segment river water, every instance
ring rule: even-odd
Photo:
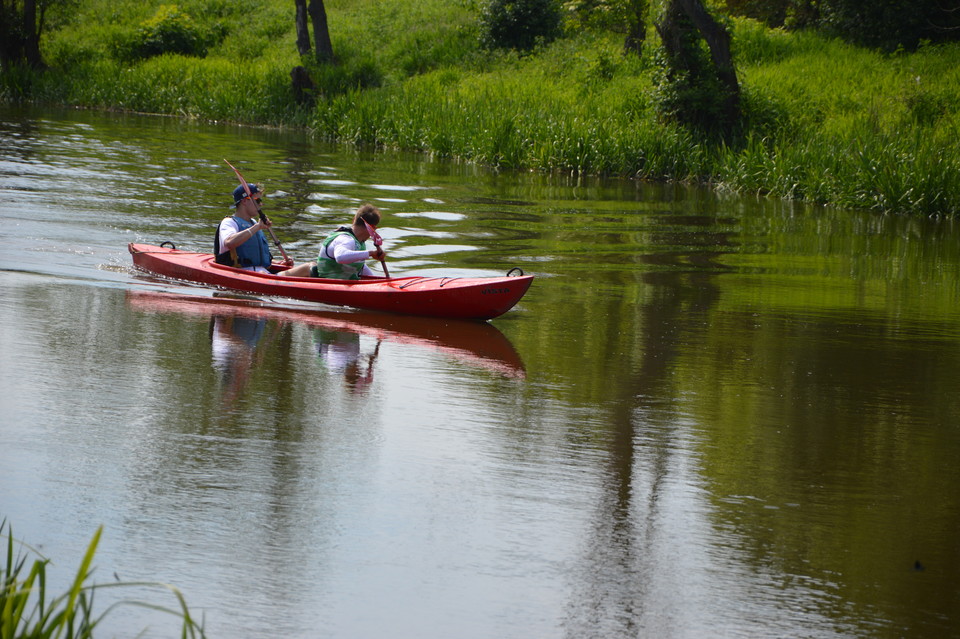
[[[332,147],[292,132],[127,115],[12,108],[0,106],[0,420],[0,512],[18,537],[51,559],[51,589],[71,580],[96,529],[103,525],[93,582],[157,581],[177,585],[211,637],[284,638],[960,637],[960,229],[955,222],[832,210],[678,186],[490,171],[453,161]],[[207,250],[236,182],[224,158],[267,189],[266,209],[287,252],[301,262],[364,200],[380,206],[390,274],[498,275],[516,266],[537,277],[527,296],[511,312],[489,323],[431,321],[317,306],[280,299],[247,299],[135,271],[126,244],[173,241],[181,248]],[[177,637],[178,621],[148,608],[123,606],[106,615],[101,636]],[[96,594],[103,606],[121,598],[175,606],[166,591],[111,589]]]

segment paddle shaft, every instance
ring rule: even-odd
[[[362,220],[367,231],[377,248],[380,249],[383,241],[381,236],[376,231],[374,227],[369,224],[366,220]],[[389,278],[389,273],[384,258],[380,258],[379,260],[383,268],[385,276]]]
[[[228,166],[234,171],[247,195],[254,203],[261,221],[266,222],[266,217],[261,208],[260,204],[252,198],[252,194],[247,182],[238,170],[228,161],[224,159]],[[275,245],[279,250],[282,256],[285,261],[290,260],[271,227],[266,227]]]

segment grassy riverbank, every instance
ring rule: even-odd
[[[206,58],[166,55],[138,60],[129,55],[139,27],[155,16],[158,4],[80,0],[80,8],[45,38],[43,48],[50,70],[42,74],[12,71],[3,74],[0,93],[4,99],[175,114],[206,119],[307,127],[318,135],[348,143],[402,148],[508,168],[634,176],[651,179],[711,181],[719,188],[854,207],[927,215],[960,213],[960,44],[921,48],[918,52],[885,55],[812,34],[773,31],[747,20],[733,20],[735,53],[748,115],[744,139],[726,145],[705,139],[659,118],[654,107],[656,38],[650,35],[644,56],[623,57],[621,34],[570,24],[566,36],[529,56],[486,52],[477,47],[479,0],[422,0],[413,4],[375,0],[326,0],[337,66],[313,71],[323,94],[313,109],[296,106],[288,72],[300,61],[295,49],[292,7],[284,0],[192,0],[178,5],[204,42]]]

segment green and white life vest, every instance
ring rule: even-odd
[[[355,246],[354,251],[366,250],[365,243],[358,240],[351,231],[344,226],[326,238],[321,247],[317,260],[317,277],[324,278],[358,280],[366,262],[361,260],[354,263],[346,264],[338,263],[328,251],[329,246],[333,240],[342,235],[348,235],[354,240]]]

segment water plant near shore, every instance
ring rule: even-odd
[[[47,567],[51,562],[21,542],[15,542],[9,523],[4,519],[0,524],[0,538],[6,537],[6,559],[0,566],[0,579],[2,586],[0,593],[0,635],[3,639],[40,638],[88,639],[94,637],[97,626],[110,611],[121,605],[139,606],[169,613],[182,617],[182,638],[198,639],[205,636],[202,624],[198,624],[191,615],[181,591],[171,585],[149,582],[121,582],[101,584],[91,583],[91,564],[102,534],[102,525],[94,534],[75,576],[66,592],[57,596],[47,590]],[[179,609],[172,609],[142,601],[126,600],[115,603],[99,614],[94,611],[94,596],[96,592],[108,588],[160,588],[172,592],[179,605]],[[27,567],[30,553],[38,555]]]

